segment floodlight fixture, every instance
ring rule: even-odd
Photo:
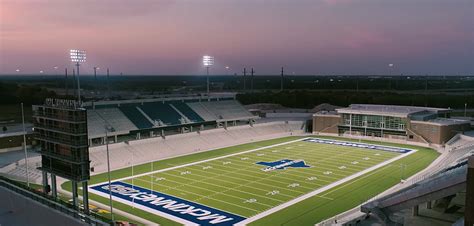
[[[77,81],[77,86],[78,90],[77,91],[78,95],[78,99],[79,103],[81,101],[80,92],[79,70],[80,63],[84,63],[86,60],[86,53],[84,50],[72,49],[70,51],[70,58],[73,63],[75,63],[76,68],[77,72],[77,77],[76,75]]]
[[[17,69],[14,71],[19,72],[20,72],[20,69]]]
[[[86,61],[86,52],[84,50],[72,49],[70,51],[70,58],[72,62],[77,63],[82,63]]]
[[[203,64],[206,68],[206,72],[207,76],[206,80],[207,84],[207,93],[209,99],[210,88],[209,83],[209,67],[213,65],[214,65],[214,57],[209,55],[204,55],[202,59],[203,63]]]
[[[205,55],[203,57],[203,65],[207,67],[214,65],[214,58],[213,56]]]
[[[392,69],[394,66],[393,62],[392,64],[391,62],[389,65],[388,63],[389,69],[389,74],[391,77],[392,73]]]

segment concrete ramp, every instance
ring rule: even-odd
[[[441,172],[415,184],[396,192],[381,198],[365,204],[361,206],[361,211],[367,213],[372,213],[377,215],[381,219],[385,221],[389,220],[388,216],[392,213],[434,200],[437,200],[448,196],[453,195],[466,189],[467,162],[464,162],[446,169]]]

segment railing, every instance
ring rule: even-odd
[[[87,135],[87,127],[79,128],[67,128],[55,126],[50,125],[46,124],[37,124],[35,129],[41,129],[57,131],[62,132],[69,134],[76,135]]]
[[[74,123],[85,123],[87,120],[86,116],[83,117],[79,116],[72,116],[61,114],[53,114],[45,113],[40,111],[36,111],[33,115],[35,117],[43,117],[48,118],[54,120],[63,120]]]
[[[36,133],[35,134],[35,138],[41,140],[52,142],[61,142],[61,143],[70,145],[78,147],[87,147],[88,145],[88,141],[86,140],[82,140],[70,139],[60,138],[56,136],[47,136]]]
[[[55,200],[48,196],[40,192],[33,190],[22,184],[4,177],[0,176],[0,186],[1,186],[12,191],[32,200],[42,204],[48,207],[56,210],[87,223],[91,225],[105,226],[106,225],[113,225],[111,221],[106,218],[96,214],[92,213],[89,216],[76,210],[72,208],[74,207],[70,204],[61,200]]]

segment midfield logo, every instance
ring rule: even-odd
[[[266,172],[275,170],[279,170],[289,168],[308,168],[312,166],[306,165],[306,164],[304,160],[296,160],[285,159],[281,160],[272,162],[257,162],[256,164],[267,166],[268,167],[261,169]]]

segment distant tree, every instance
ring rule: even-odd
[[[2,130],[4,134],[7,130],[7,127],[5,126],[3,126]]]

